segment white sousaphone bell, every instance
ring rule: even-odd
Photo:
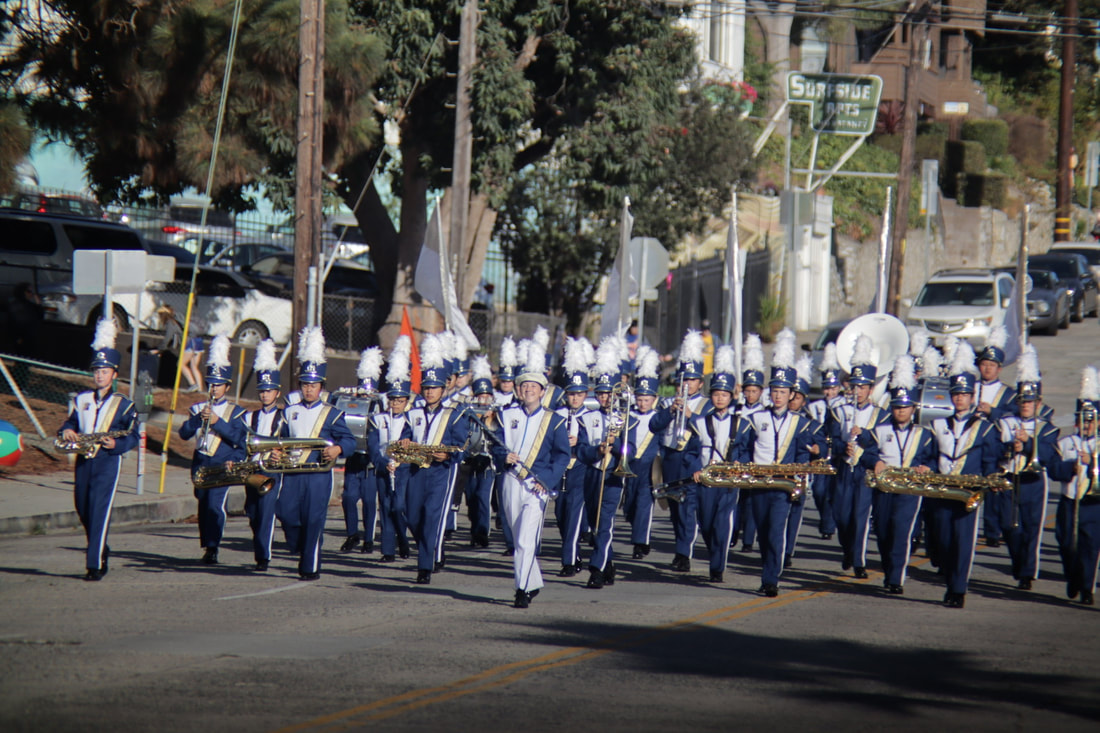
[[[853,355],[856,341],[861,334],[866,335],[872,342],[872,357],[877,370],[877,375],[871,398],[873,402],[878,403],[886,392],[891,370],[897,357],[908,352],[910,337],[907,327],[896,317],[883,313],[871,313],[853,319],[839,334],[836,343],[838,362],[845,372],[851,373]]]

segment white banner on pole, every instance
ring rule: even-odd
[[[466,341],[470,350],[480,349],[480,342],[469,326],[459,307],[454,280],[447,259],[447,244],[443,235],[439,202],[436,207],[429,221],[424,243],[420,252],[414,278],[414,287],[418,293],[443,315],[447,327]]]

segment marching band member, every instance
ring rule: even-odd
[[[1019,590],[1030,590],[1034,579],[1038,577],[1040,545],[1049,492],[1045,466],[1050,466],[1056,457],[1059,429],[1038,416],[1042,403],[1038,357],[1033,345],[1027,344],[1018,362],[1016,395],[1018,415],[1005,414],[997,423],[1001,440],[1009,459],[1002,464],[1006,473],[1017,478],[1014,487],[1007,500],[996,505],[1001,514],[998,521],[1004,529],[1012,566],[1013,577],[1017,580]],[[994,509],[988,496],[984,510],[991,513]],[[1037,465],[1031,465],[1032,456],[1038,459]]]
[[[493,402],[502,407],[510,404],[515,400],[514,387],[515,371],[518,364],[518,357],[516,344],[512,336],[505,336],[501,343],[499,361],[499,368],[497,374],[497,384]]]
[[[447,378],[442,341],[438,335],[428,333],[421,346],[421,389],[425,405],[408,411],[408,421],[401,442],[454,448],[453,452],[438,451],[431,454],[431,463],[426,467],[412,465],[408,484],[407,511],[409,527],[417,544],[418,584],[430,584],[433,570],[443,567],[442,544],[444,527],[456,470],[462,459],[461,443],[469,432],[461,412],[441,405]]]
[[[810,377],[813,368],[811,355],[805,353],[796,363],[796,378],[788,408],[792,413],[802,415],[809,419],[813,441],[808,448],[812,458],[824,458],[828,453],[828,440],[823,424],[816,420],[805,410],[807,397],[810,387]],[[787,521],[784,565],[784,569],[793,567],[793,557],[798,536],[801,526],[807,497],[803,496],[791,503]],[[829,478],[828,474],[810,475],[811,487],[815,484],[814,479]],[[793,340],[793,332],[787,331]]]
[[[668,424],[661,438],[662,469],[663,481],[668,482],[680,480],[692,474],[692,458],[684,453],[692,434],[690,424],[693,419],[707,408],[708,402],[703,391],[703,356],[704,342],[700,332],[688,329],[681,342],[677,374],[679,384],[676,396],[665,400],[660,410],[668,415]],[[696,509],[696,487],[688,485],[683,501],[667,503],[675,539],[675,552],[671,567],[674,571],[688,572],[697,532]]]
[[[371,469],[371,459],[365,443],[360,451],[358,439],[356,449],[345,461],[344,484],[341,500],[345,523],[346,539],[339,549],[340,553],[350,553],[360,542],[358,527],[358,506],[361,501],[364,532],[362,552],[369,553],[373,551],[374,544],[373,540],[377,518],[377,495],[378,483]],[[364,392],[370,397],[377,397],[384,355],[380,347],[375,346],[363,350],[357,369],[360,393]],[[372,400],[368,409],[367,422],[371,420],[376,403]]]
[[[74,505],[87,537],[85,581],[99,581],[107,574],[109,549],[106,543],[112,506],[120,472],[123,454],[137,446],[139,441],[135,431],[136,415],[132,401],[112,390],[121,358],[120,353],[114,348],[117,328],[113,319],[101,319],[97,325],[92,347],[95,353],[90,365],[94,389],[80,392],[74,398],[69,415],[58,431],[59,437],[68,442],[78,441],[79,435],[102,434],[89,454],[83,451],[77,455],[74,472]]]
[[[960,340],[952,363],[949,390],[954,410],[952,417],[935,419],[932,426],[939,448],[939,473],[946,475],[966,475],[987,476],[993,473],[1001,453],[999,436],[994,426],[974,409],[976,371],[972,349],[967,342]],[[929,522],[931,556],[945,574],[947,587],[943,605],[950,608],[963,608],[975,549],[978,528],[977,511],[968,511],[964,502],[942,498],[929,498],[927,518]]]
[[[1005,356],[1004,348],[1007,340],[1007,332],[1003,326],[996,326],[988,336],[983,349],[977,357],[977,365],[981,378],[976,387],[977,391],[975,401],[977,411],[994,424],[1004,415],[1016,413],[1015,390],[999,381]],[[1002,525],[1001,518],[1010,512],[1011,498],[1007,491],[987,495],[983,510],[983,529],[987,546],[995,548],[1000,546],[1006,528]]]
[[[937,465],[937,449],[932,431],[913,422],[916,405],[917,385],[914,358],[907,354],[896,358],[889,387],[891,415],[890,421],[875,426],[860,434],[858,441],[863,450],[859,460],[864,468],[879,476],[887,467],[910,468],[921,474],[934,471]],[[910,554],[914,545],[911,540],[922,502],[922,496],[889,493],[876,488],[873,493],[876,534],[884,576],[883,583],[888,593],[902,595]]]
[[[759,336],[755,334],[749,334],[743,345],[743,367],[741,389],[741,401],[736,410],[737,416],[747,418],[765,409],[766,405],[763,398],[763,389],[765,382],[765,368],[763,348]],[[736,514],[737,524],[731,542],[735,545],[739,536],[742,542],[741,552],[747,553],[753,551],[757,530],[749,492],[742,492],[738,500],[738,506]]]
[[[496,476],[490,451],[490,439],[483,434],[483,428],[471,418],[468,422],[470,433],[470,442],[463,461],[469,469],[465,485],[465,494],[471,530],[470,547],[488,547],[492,515],[491,498]],[[487,357],[480,355],[473,358],[472,369],[473,380],[471,386],[473,403],[466,407],[483,411],[482,420],[488,427],[493,428],[495,410],[491,368]]]
[[[631,541],[633,545],[633,559],[639,559],[649,554],[654,501],[652,493],[652,466],[658,456],[660,441],[658,435],[663,433],[671,419],[669,411],[654,411],[659,383],[659,356],[650,346],[642,345],[636,350],[637,373],[634,392],[636,409],[630,412],[629,442],[636,446],[636,452],[631,452],[628,465],[635,476],[624,478],[624,515],[631,527]]]
[[[566,406],[555,411],[565,419],[570,449],[570,455],[559,495],[555,501],[555,516],[562,542],[560,577],[573,577],[581,566],[579,559],[579,542],[585,503],[586,464],[578,460],[578,445],[587,445],[588,435],[584,425],[584,417],[590,412],[584,405],[589,389],[589,368],[594,358],[593,348],[586,338],[568,338],[565,346],[564,365],[568,381],[565,391]]]
[[[1095,367],[1085,367],[1082,373],[1080,393],[1076,405],[1077,433],[1062,438],[1058,446],[1059,456],[1050,465],[1050,476],[1063,483],[1057,512],[1056,535],[1067,585],[1067,597],[1074,600],[1080,593],[1080,603],[1093,606],[1098,564],[1100,560],[1100,490],[1098,474],[1098,449],[1097,426],[1100,419],[1100,378]]]
[[[320,464],[334,461],[341,455],[350,456],[356,448],[356,441],[346,424],[343,412],[322,399],[327,369],[324,338],[320,327],[307,327],[301,332],[298,354],[300,366],[298,378],[301,401],[286,407],[282,438],[317,438],[329,440],[334,444],[308,453],[303,462]],[[322,541],[328,505],[333,489],[333,472],[331,468],[325,471],[286,474],[277,503],[277,510],[290,551],[299,553],[299,575],[302,580],[319,580]]]
[[[796,375],[794,367],[794,343],[788,340],[776,342],[769,386],[771,406],[739,421],[733,459],[738,462],[770,465],[808,462],[813,441],[809,418],[791,413],[788,406]],[[749,490],[750,502],[759,528],[761,555],[763,563],[761,592],[768,597],[778,596],[778,581],[782,571],[785,552],[786,522],[790,506],[790,496],[783,490]]]
[[[860,334],[854,345],[849,383],[853,387],[855,402],[839,404],[831,411],[830,426],[831,446],[837,471],[834,510],[842,553],[842,570],[854,569],[854,576],[861,579],[866,578],[866,551],[872,504],[872,493],[864,480],[865,469],[859,462],[862,451],[858,439],[863,431],[873,429],[889,419],[888,413],[872,403],[871,396],[877,373],[877,367],[873,362],[873,344],[865,334]]]
[[[256,375],[258,398],[261,404],[260,409],[246,413],[245,422],[251,434],[264,437],[277,436],[281,434],[285,418],[283,412],[277,405],[281,388],[275,345],[271,339],[266,339],[257,346],[253,368]],[[275,487],[262,495],[253,487],[246,484],[245,510],[253,537],[253,546],[256,571],[267,571],[270,562],[276,510],[282,475],[263,473],[275,482]]]
[[[711,376],[710,391],[710,403],[713,408],[704,415],[692,418],[692,436],[687,452],[693,460],[692,471],[695,482],[698,526],[709,554],[709,581],[723,583],[738,501],[739,489],[716,486],[710,487],[698,483],[699,473],[704,467],[713,464],[730,462],[736,437],[737,418],[731,406],[736,385],[734,351],[730,345],[718,347],[714,360],[714,372]]]
[[[589,439],[584,445],[578,444],[578,455],[590,468],[585,490],[585,502],[588,525],[593,529],[594,545],[589,561],[590,575],[587,588],[598,589],[614,583],[615,575],[612,546],[614,519],[622,494],[623,478],[616,473],[623,450],[626,426],[620,423],[623,413],[614,398],[623,399],[619,371],[621,360],[617,345],[611,337],[605,337],[598,348],[596,356],[596,382],[595,393],[601,409],[584,416]]]
[[[228,402],[225,398],[231,380],[230,341],[224,334],[214,338],[207,355],[205,380],[209,390],[209,400],[191,406],[189,419],[180,426],[179,436],[186,441],[199,434],[192,460],[192,476],[201,468],[237,462],[246,459],[245,444],[247,430],[244,420],[245,410]],[[225,505],[229,489],[228,485],[203,490],[195,489],[194,494],[198,502],[198,524],[204,564],[217,564],[219,547],[226,520]]]
[[[544,352],[539,344],[530,344],[525,371],[516,379],[521,404],[504,409],[500,417],[499,440],[494,443],[493,455],[499,469],[504,475],[501,503],[505,520],[511,527],[515,542],[514,565],[515,598],[514,608],[527,608],[543,585],[537,557],[546,504],[561,481],[570,457],[568,432],[563,418],[542,406],[542,398],[546,385]]]
[[[400,440],[408,425],[406,414],[411,393],[410,377],[411,367],[410,362],[411,342],[408,336],[402,334],[396,340],[391,352],[387,375],[386,409],[372,417],[367,439],[379,505],[381,562],[387,563],[394,562],[396,553],[406,559],[410,555],[407,534],[407,491],[410,472],[409,464],[399,462],[389,457],[386,452],[390,444]]]
[[[826,431],[826,423],[832,408],[843,401],[841,381],[841,369],[838,361],[835,342],[825,345],[823,358],[819,367],[823,399],[811,401],[806,407],[807,414],[822,426],[822,430]],[[811,481],[814,503],[819,516],[818,528],[821,539],[830,540],[836,531],[836,525],[833,506],[833,495],[835,491],[835,475],[821,474],[812,477]],[[826,457],[830,459],[827,442]]]

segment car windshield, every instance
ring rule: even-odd
[[[1100,247],[1078,248],[1063,248],[1059,247],[1055,252],[1070,254],[1079,254],[1085,257],[1090,265],[1100,265]]]
[[[992,283],[986,282],[932,282],[926,284],[913,305],[918,306],[988,306],[994,304],[994,292]]]
[[[1065,258],[1058,257],[1040,260],[1030,257],[1028,261],[1029,267],[1041,267],[1055,272],[1061,279],[1068,280],[1072,280],[1078,276],[1078,272],[1076,264],[1071,258]]]
[[[1033,283],[1033,287],[1043,289],[1052,289],[1057,287],[1057,279],[1050,271],[1042,270],[1035,270],[1028,273]]]

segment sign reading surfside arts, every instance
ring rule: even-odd
[[[873,75],[862,76],[824,73],[789,72],[787,76],[787,99],[790,104],[810,104],[811,127],[814,131],[844,135],[865,135],[873,133],[882,89],[882,79]]]

